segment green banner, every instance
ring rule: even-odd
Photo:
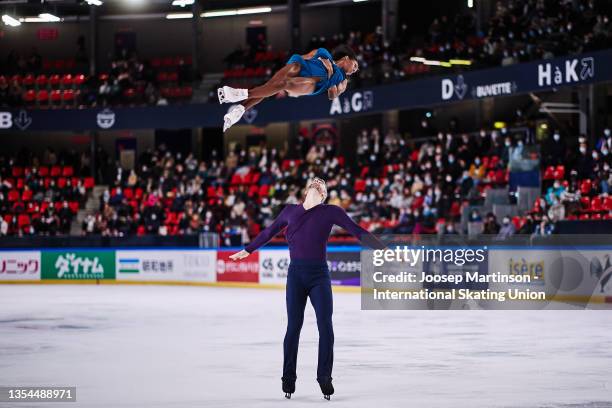
[[[48,279],[73,280],[94,279],[115,279],[116,274],[115,269],[115,251],[86,251],[77,250],[73,251],[42,251],[42,262],[41,279]]]

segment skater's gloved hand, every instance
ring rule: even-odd
[[[233,260],[239,260],[245,258],[251,254],[245,250],[242,250],[229,256],[230,259]]]
[[[328,78],[332,78],[331,77],[333,74],[333,68],[332,64],[328,59],[320,57],[317,58],[322,62],[328,73]]]

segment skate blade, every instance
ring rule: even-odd
[[[331,397],[330,395],[324,395],[324,399],[329,401]]]
[[[285,393],[285,398],[287,399],[291,399],[291,393]]]

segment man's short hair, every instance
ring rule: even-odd
[[[333,50],[333,56],[334,60],[338,60],[346,56],[350,59],[354,60],[358,60],[355,53],[352,49],[352,48],[348,46],[343,44],[344,45],[340,45]]]

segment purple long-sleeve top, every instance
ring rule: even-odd
[[[374,249],[384,249],[385,245],[373,235],[353,221],[341,207],[335,205],[319,204],[307,210],[300,204],[287,204],[272,224],[259,233],[252,242],[245,247],[246,252],[252,253],[273,238],[283,227],[287,227],[285,235],[289,248],[291,259],[326,261],[326,243],[332,228],[334,224],[340,226],[367,246]]]

